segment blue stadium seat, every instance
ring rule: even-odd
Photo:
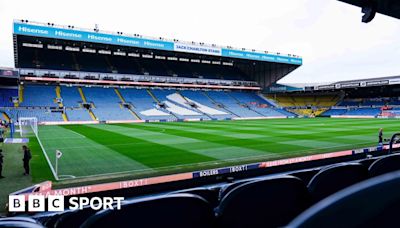
[[[131,113],[129,113],[129,110],[120,106],[121,101],[115,92],[113,88],[91,87],[85,87],[81,89],[83,90],[87,100],[89,103],[93,102],[95,106],[92,110],[97,118],[102,121],[111,120],[133,120],[135,119]]]
[[[317,169],[305,170],[300,171],[296,172],[290,173],[290,175],[300,178],[304,183],[309,183],[310,181],[320,170],[318,167]]]
[[[400,154],[396,154],[388,156],[379,159],[372,163],[369,168],[369,175],[372,177],[378,176],[386,173],[398,170],[400,170]]]
[[[197,228],[212,227],[215,221],[212,206],[204,199],[196,195],[183,193],[172,195],[151,197],[142,199],[133,200],[129,202],[125,202],[121,210],[103,210],[90,217],[81,227],[90,227],[164,227],[185,228],[190,227]]]
[[[78,87],[74,86],[73,87],[61,86],[61,95],[63,99],[63,102],[64,106],[70,108],[75,107],[79,107],[79,104],[83,102],[78,90]]]
[[[12,102],[12,97],[18,97],[18,90],[16,89],[12,89],[0,88],[0,107],[12,107],[15,105]]]
[[[262,115],[254,111],[239,104],[239,101],[235,99],[223,91],[207,91],[208,96],[216,102],[221,104],[225,107],[224,108],[237,116],[242,117],[262,117]]]
[[[17,120],[22,117],[37,117],[37,118],[39,122],[48,121],[63,121],[61,112],[51,112],[51,110],[46,108],[17,108],[19,109],[13,108],[7,108],[5,111],[11,119]]]
[[[96,213],[97,212],[93,210],[89,207],[87,207],[82,210],[79,210],[67,211],[57,216],[53,219],[55,228],[63,228],[76,227],[80,227],[88,218]],[[48,223],[44,224],[48,226]]]
[[[397,227],[399,222],[398,219],[398,213],[400,209],[400,196],[399,192],[400,186],[400,172],[394,172],[388,174],[373,178],[357,184],[330,196],[315,205],[304,212],[292,221],[287,227],[294,227],[298,228],[309,227],[324,227],[328,228],[345,227],[353,228],[358,227]]]
[[[217,222],[220,227],[227,227],[231,228],[240,227],[277,227],[286,225],[295,217],[309,206],[309,195],[305,184],[298,178],[290,176],[284,176],[275,178],[259,180],[248,182],[238,186],[228,193],[222,200],[219,207],[216,209],[217,217]]]
[[[199,188],[195,188],[180,190],[169,193],[171,194],[186,193],[196,195],[201,197],[206,200],[214,207],[218,205],[219,201],[218,196],[219,192],[219,188],[215,188],[197,187]]]
[[[43,228],[45,227],[43,226],[35,220],[27,217],[8,217],[6,218],[0,218],[0,228]]]
[[[24,99],[22,103],[19,105],[22,107],[57,107],[58,105],[54,101],[56,97],[55,86],[43,85],[26,85],[24,89]]]
[[[250,180],[240,180],[230,184],[225,184],[227,185],[222,186],[219,192],[219,200],[221,200],[230,192],[237,187],[245,183],[256,180],[254,179]]]
[[[327,167],[319,171],[309,182],[308,186],[313,202],[317,202],[326,197],[342,189],[359,182],[365,180],[368,176],[368,172],[366,167],[360,164],[356,163],[351,163],[349,164],[339,164]]]
[[[368,158],[364,159],[360,161],[357,162],[363,165],[368,168],[372,163],[379,159],[380,158]]]
[[[29,217],[15,216],[16,217],[12,217],[0,218],[0,221],[19,221],[32,223],[39,224],[35,219]]]

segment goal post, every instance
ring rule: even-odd
[[[32,134],[34,134],[37,138],[38,136],[38,121],[36,117],[20,117],[18,120],[18,124],[21,137],[26,137]]]
[[[19,127],[19,129],[21,137],[33,137],[35,136],[42,150],[44,156],[47,162],[54,177],[58,182],[59,178],[59,177],[54,168],[46,151],[39,137],[38,132],[38,119],[35,117],[20,117],[17,124]]]

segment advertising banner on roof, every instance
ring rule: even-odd
[[[221,48],[204,46],[200,46],[188,44],[180,43],[175,43],[174,45],[174,49],[175,51],[188,52],[199,54],[221,56]]]
[[[98,43],[114,45],[126,46],[142,48],[181,52],[228,57],[260,61],[283,63],[298,65],[302,65],[302,59],[295,57],[276,54],[270,54],[253,51],[251,52],[217,47],[206,45],[187,44],[185,43],[168,41],[138,37],[130,36],[119,34],[118,35],[107,33],[69,28],[32,24],[26,23],[14,22],[13,29],[15,35],[20,35],[58,39]]]
[[[35,36],[58,39],[62,39],[80,41],[110,44],[145,48],[164,50],[174,50],[174,43],[169,41],[153,40],[126,36],[84,31],[54,27],[34,25],[28,24],[18,23],[14,23],[14,34],[22,35]]]
[[[300,65],[302,64],[302,60],[301,58],[297,58],[286,56],[277,55],[269,54],[264,53],[266,54],[256,52],[252,52],[236,50],[226,49],[222,49],[222,56],[235,58],[248,59],[260,61],[276,62],[293,64]]]

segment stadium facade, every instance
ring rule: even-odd
[[[302,58],[295,55],[287,55],[263,51],[249,50],[244,48],[238,49],[200,43],[169,40],[162,38],[149,38],[136,34],[131,35],[120,32],[105,32],[97,30],[79,29],[72,26],[60,26],[49,23],[45,24],[28,22],[27,20],[20,20],[13,23],[14,34],[15,66],[20,69],[31,68],[35,69],[81,71],[86,71],[106,73],[150,75],[157,76],[164,76],[215,79],[240,80],[257,82],[261,88],[265,88],[294,70],[302,64]],[[199,64],[207,68],[232,68],[231,75],[215,75],[205,72],[196,72]],[[195,69],[184,71],[173,66],[175,62]],[[134,67],[136,61],[146,61],[140,69]],[[162,66],[155,65],[166,63],[169,70],[162,70]],[[90,64],[97,60],[103,61],[97,61],[95,67]],[[131,64],[130,68],[122,64]],[[36,60],[36,63],[32,63],[32,59]],[[64,61],[61,65],[58,61]],[[79,62],[80,58],[84,61]]]
[[[108,32],[100,31],[96,28],[92,30],[59,25],[31,22],[27,20],[15,20],[13,26],[15,69],[3,69],[3,75],[10,75],[7,83],[3,83],[1,110],[3,118],[16,120],[21,117],[36,116],[41,124],[120,122],[167,121],[260,118],[281,118],[295,115],[275,106],[259,93],[303,64],[301,57],[294,55],[225,47],[209,44],[146,37],[136,34],[127,34],[120,32]]]

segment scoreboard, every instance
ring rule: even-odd
[[[5,68],[1,69],[0,67],[0,78],[14,78],[18,79],[19,77],[19,71],[14,69],[9,69]]]

